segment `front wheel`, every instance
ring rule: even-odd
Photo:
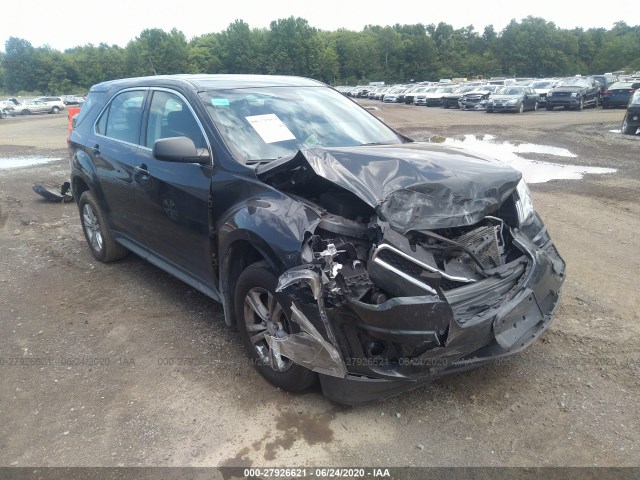
[[[582,111],[584,107],[584,99],[585,98],[581,97],[578,104],[576,108],[577,111]]]
[[[271,350],[265,336],[280,337],[300,331],[296,324],[288,320],[292,301],[284,294],[275,292],[277,278],[265,262],[259,262],[246,268],[241,274],[237,282],[235,294],[235,309],[236,321],[240,335],[256,368],[265,379],[275,386],[290,392],[301,392],[317,382],[317,374],[295,363],[290,359]]]
[[[521,102],[518,107],[517,112],[517,113],[522,114],[524,111],[524,104],[525,103]]]
[[[30,115],[31,113],[31,111],[27,109],[25,109],[21,111],[21,114],[24,115]]]
[[[128,252],[124,247],[115,242],[107,225],[106,220],[99,206],[95,197],[91,191],[87,190],[80,197],[78,204],[83,232],[92,255],[99,261],[107,263],[120,259],[126,256]]]

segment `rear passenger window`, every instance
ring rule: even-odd
[[[139,140],[142,111],[142,107],[146,91],[126,91],[114,97],[109,106],[102,114],[96,125],[96,129],[97,133],[108,137],[130,143],[137,144]]]

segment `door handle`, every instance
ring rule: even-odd
[[[148,175],[149,174],[148,167],[145,163],[142,163],[141,165],[134,167],[134,169],[136,172],[136,173]]]
[[[92,151],[94,155],[98,156],[100,153],[100,149],[99,144],[95,144],[92,148]]]

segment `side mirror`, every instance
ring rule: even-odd
[[[198,163],[209,164],[209,151],[205,148],[196,148],[194,142],[188,137],[181,136],[179,137],[172,137],[160,139],[155,141],[152,152],[155,159],[171,162],[194,163]]]

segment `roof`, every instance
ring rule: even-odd
[[[318,81],[308,78],[292,76],[260,75],[216,74],[180,74],[176,75],[163,75],[112,80],[97,84],[91,87],[91,91],[106,91],[115,87],[122,88],[145,86],[189,86],[198,91],[202,91],[222,89],[231,89],[261,87],[282,86],[317,87],[326,85]]]

